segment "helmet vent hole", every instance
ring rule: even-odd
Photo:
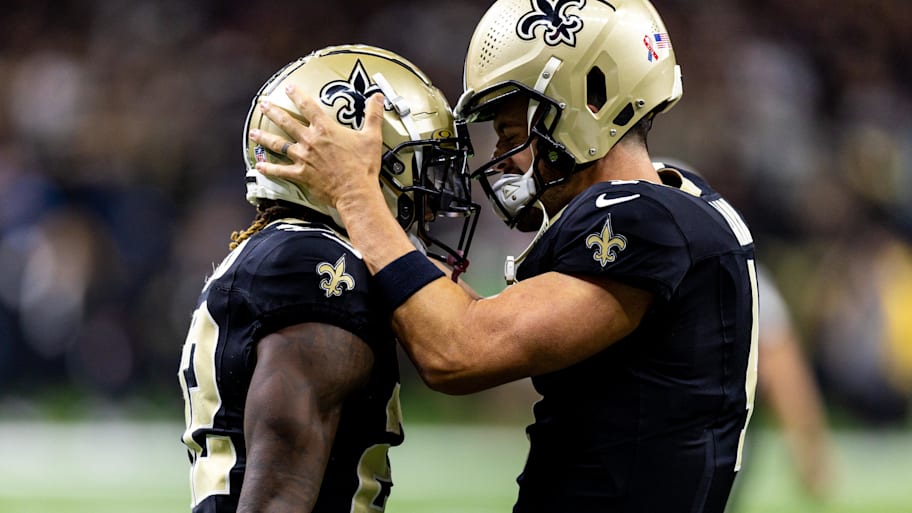
[[[482,68],[485,68],[492,64],[492,62],[496,60],[501,49],[502,49],[505,36],[500,27],[492,26],[490,28],[482,46],[480,58]]]
[[[623,126],[630,122],[634,114],[634,108],[632,104],[628,103],[620,113],[614,118],[613,123],[619,126]]]
[[[512,14],[503,16],[497,19],[492,20],[488,26],[482,47],[477,65],[482,70],[494,65],[504,47],[516,37],[513,34],[515,28],[513,24],[504,22],[504,20],[514,20],[523,15],[523,7],[512,7]]]
[[[587,103],[592,111],[596,113],[600,111],[607,101],[606,80],[605,75],[599,67],[593,67],[589,72],[587,76],[587,85],[586,89],[587,99]]]

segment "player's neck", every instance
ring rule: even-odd
[[[611,149],[608,153],[593,166],[591,178],[593,183],[615,180],[623,180],[627,181],[640,180],[656,183],[662,183],[652,164],[649,154],[644,148],[630,145],[618,144]]]

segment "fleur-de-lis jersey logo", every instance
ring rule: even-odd
[[[337,119],[340,123],[353,129],[360,130],[364,123],[367,98],[374,94],[381,92],[380,86],[372,83],[360,60],[358,59],[347,80],[335,80],[323,86],[320,93],[320,99],[322,103],[330,107],[334,106],[340,99],[346,104],[337,112]]]
[[[333,266],[328,262],[319,263],[316,269],[320,275],[326,275],[326,278],[322,279],[319,285],[324,292],[326,297],[339,296],[344,292],[343,288],[351,291],[355,286],[355,282],[353,277],[345,272],[345,256],[343,253]]]
[[[566,14],[570,6],[581,10],[585,5],[585,0],[531,0],[532,10],[521,17],[517,25],[517,35],[524,40],[531,40],[535,38],[535,32],[538,27],[543,27],[543,37],[546,44],[550,46],[556,46],[563,43],[574,47],[576,43],[576,35],[583,27],[583,21],[579,16]]]
[[[611,224],[611,216],[609,213],[601,231],[597,233],[590,234],[586,240],[586,244],[587,248],[597,248],[593,255],[593,259],[599,262],[603,268],[609,263],[614,262],[617,258],[617,253],[626,249],[627,245],[627,239],[622,235],[614,235]]]

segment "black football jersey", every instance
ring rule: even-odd
[[[191,500],[194,513],[233,513],[236,509],[245,468],[244,406],[255,363],[255,345],[262,337],[286,327],[311,321],[339,326],[358,336],[370,346],[376,359],[369,383],[346,399],[314,512],[382,511],[392,485],[387,450],[403,441],[399,400],[399,373],[395,342],[387,318],[381,318],[369,292],[369,273],[358,252],[329,227],[288,218],[271,223],[232,251],[205,282],[183,350],[178,378],[185,395],[186,430],[182,438],[191,460]]]
[[[527,428],[531,448],[523,473],[519,476],[520,492],[515,512],[691,512],[722,513],[740,460],[741,445],[752,406],[756,379],[757,293],[754,251],[751,235],[740,214],[697,175],[668,167],[661,174],[670,186],[641,181],[615,181],[596,184],[572,200],[547,230],[516,271],[520,280],[552,271],[573,275],[599,275],[655,293],[653,306],[633,333],[592,357],[560,371],[531,378],[542,398],[534,407],[535,422]]]

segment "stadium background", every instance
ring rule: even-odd
[[[247,226],[254,212],[243,200],[241,129],[253,92],[280,66],[319,47],[356,41],[386,47],[413,60],[454,102],[460,92],[463,51],[487,0],[283,2],[145,0],[42,1],[8,3],[0,13],[0,342],[0,492],[0,512],[186,511],[185,460],[178,440],[183,411],[175,374],[188,316],[204,276],[225,253],[230,232]],[[909,410],[912,403],[912,138],[912,4],[905,0],[657,0],[685,75],[684,101],[657,121],[650,149],[695,166],[745,214],[753,229],[759,253],[790,305],[807,357],[825,399],[837,451],[837,486],[824,501],[803,496],[775,425],[761,403],[751,453],[757,464],[745,474],[737,511],[912,512],[912,439]],[[426,390],[403,360],[403,398],[408,438],[392,455],[397,481],[389,511],[507,511],[525,445],[520,426],[529,421],[532,394],[524,382],[470,397],[449,398]],[[467,280],[485,294],[501,289],[502,256],[522,250],[528,238],[509,233],[484,209]]]

